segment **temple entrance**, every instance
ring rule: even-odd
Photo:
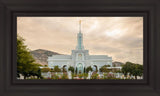
[[[82,74],[83,72],[83,66],[80,62],[77,66],[77,74]]]

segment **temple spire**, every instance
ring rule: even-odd
[[[81,19],[79,22],[79,33],[77,35],[77,45],[76,49],[79,50],[84,50],[83,41],[83,34],[81,32]]]
[[[81,33],[81,19],[79,22],[79,33]]]

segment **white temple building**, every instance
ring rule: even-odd
[[[80,20],[79,27],[79,33],[77,35],[77,45],[75,50],[72,50],[71,55],[53,55],[49,57],[48,58],[48,67],[50,68],[54,68],[54,66],[59,66],[59,68],[63,68],[64,66],[68,71],[69,66],[70,66],[74,67],[78,74],[81,73],[83,73],[86,67],[91,66],[95,71],[97,68],[98,72],[100,68],[105,65],[110,65],[111,68],[112,66],[112,57],[110,57],[106,55],[91,55],[89,54],[89,50],[87,50],[84,48],[83,41],[83,34],[81,32],[81,22]]]

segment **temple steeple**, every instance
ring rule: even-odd
[[[79,22],[79,33],[81,33],[81,19]]]
[[[79,50],[84,50],[83,41],[83,34],[81,32],[81,19],[79,22],[79,33],[77,35],[77,45],[76,49]]]

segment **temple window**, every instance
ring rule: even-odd
[[[78,60],[82,60],[82,54],[78,54]]]

